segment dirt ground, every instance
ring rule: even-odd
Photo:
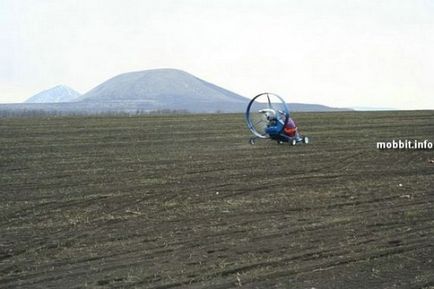
[[[249,134],[241,114],[117,117],[77,117],[0,119],[0,288],[289,288],[401,288],[420,289],[434,288],[434,174],[434,150],[378,150],[375,142],[403,139],[434,140],[434,111],[409,112],[393,112],[297,113],[295,117],[302,132],[311,138],[312,144],[292,147],[263,140],[252,146],[248,142]]]

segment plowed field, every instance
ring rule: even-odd
[[[0,288],[309,288],[434,288],[434,175],[434,150],[377,150],[376,141],[403,140],[434,140],[434,111],[384,112],[300,113],[294,115],[302,132],[311,138],[311,144],[292,146],[261,140],[252,146],[248,142],[249,135],[242,114],[122,117],[76,117],[0,119]]]

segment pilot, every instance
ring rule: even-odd
[[[295,121],[290,117],[289,117],[286,125],[285,126],[283,131],[285,135],[289,136],[290,137],[295,137],[297,134],[297,129],[298,131]]]
[[[276,115],[276,112],[272,110],[268,110],[270,111],[266,111],[265,115],[269,123],[268,124],[266,129],[266,133],[267,133],[270,135],[275,135],[280,134],[283,128],[283,123],[282,119],[278,119]]]

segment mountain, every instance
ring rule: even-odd
[[[125,113],[130,114],[173,111],[199,113],[232,112],[244,112],[251,99],[242,96],[196,77],[186,72],[175,69],[154,69],[120,74],[100,84],[88,92],[82,95],[65,86],[58,86],[31,97],[25,104],[8,104],[0,105],[0,111],[15,115],[36,113],[65,114],[90,114]],[[333,111],[350,110],[329,107],[322,105],[315,104],[289,103],[290,112],[299,111]]]
[[[59,85],[43,91],[31,97],[24,102],[26,103],[59,103],[75,101],[81,94],[69,87],[64,85]]]
[[[243,110],[249,101],[249,99],[215,85],[198,78],[186,72],[175,69],[156,69],[125,73],[114,77],[104,82],[82,96],[77,100],[89,103],[114,104],[116,103],[122,106],[133,104],[139,109],[148,111],[169,109],[172,110],[187,110],[191,112],[211,112],[220,111],[233,112]]]

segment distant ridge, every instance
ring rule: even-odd
[[[150,70],[131,72],[118,75],[104,82],[82,96],[77,100],[82,101],[96,103],[118,103],[122,102],[123,105],[134,104],[138,107],[147,111],[168,109],[175,110],[186,110],[192,112],[212,112],[221,111],[232,112],[239,111],[247,105],[249,99],[198,78],[184,71],[175,69],[155,69]]]
[[[43,91],[31,97],[24,102],[26,103],[58,103],[75,101],[81,94],[69,87],[64,85],[59,85]]]
[[[392,111],[397,110],[399,109],[388,107],[366,107],[360,106],[362,107],[353,107],[354,110],[359,111]]]
[[[61,85],[42,92],[30,98],[24,104],[0,104],[0,110],[7,115],[18,115],[33,112],[37,114],[47,113],[52,114],[114,114],[123,113],[130,114],[155,113],[183,113],[187,112],[194,113],[214,113],[218,112],[233,113],[244,112],[250,99],[213,84],[184,71],[176,69],[164,68],[131,72],[120,74],[109,79],[82,95],[67,86]],[[290,112],[299,111],[332,111],[351,110],[347,109],[334,108],[316,104],[289,103]]]
[[[354,109],[346,108],[341,108],[331,107],[323,105],[317,104],[294,103],[288,103],[288,106],[290,111],[299,112],[316,112],[337,111],[351,111]]]

